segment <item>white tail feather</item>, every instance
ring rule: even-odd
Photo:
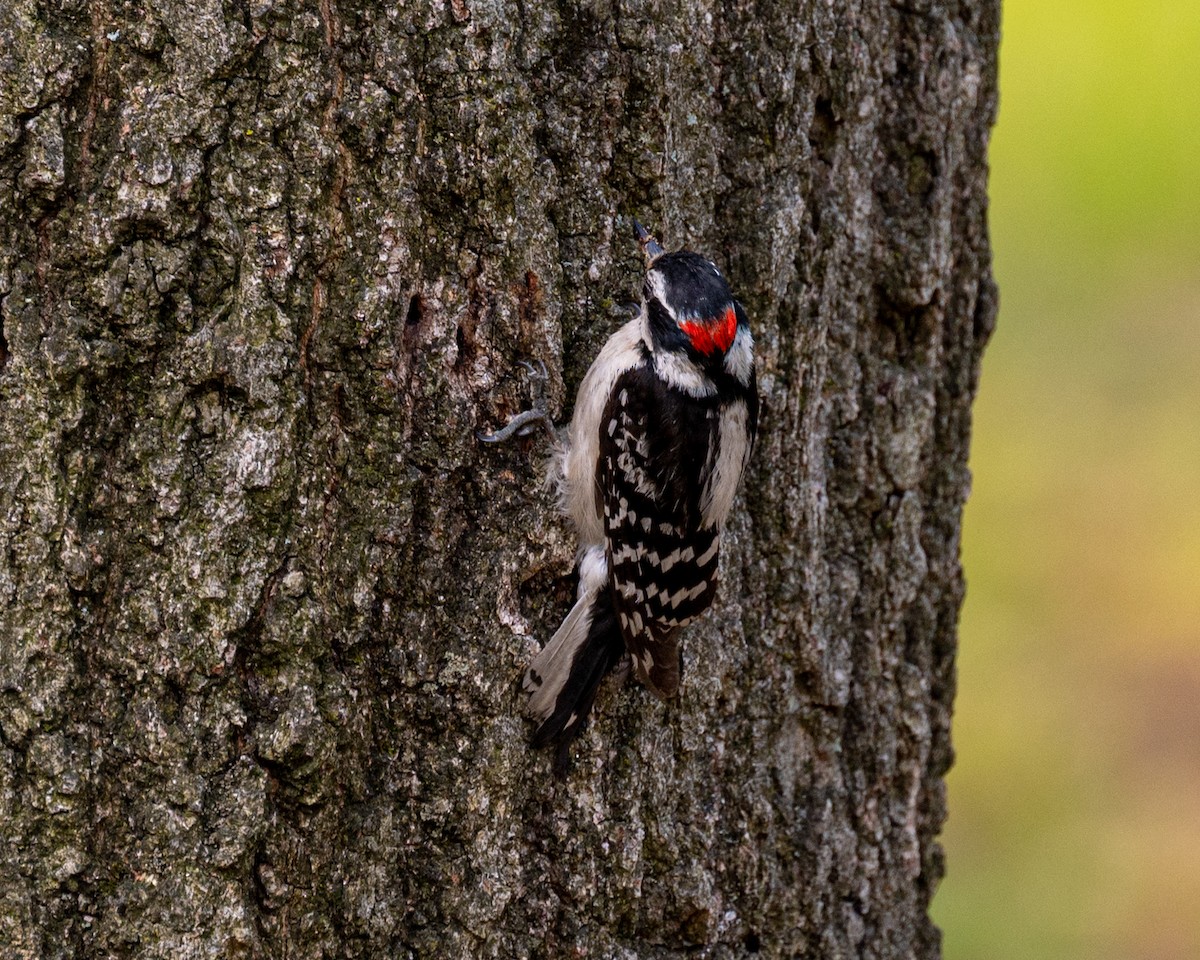
[[[552,714],[560,694],[568,679],[577,654],[586,642],[592,618],[591,611],[598,590],[607,584],[607,561],[602,547],[590,547],[579,558],[579,574],[580,578],[577,602],[551,639],[535,658],[526,671],[523,680],[523,688],[530,696],[526,712],[541,722]]]

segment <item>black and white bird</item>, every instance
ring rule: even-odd
[[[579,536],[577,601],[558,630],[524,673],[523,688],[529,694],[528,711],[537,723],[533,745],[555,744],[559,772],[569,768],[571,741],[583,731],[602,679],[628,654],[634,675],[661,699],[676,695],[681,681],[680,632],[712,604],[717,586],[720,538],[754,442],[758,410],[752,336],[745,313],[714,263],[688,251],[668,252],[636,221],[637,238],[647,260],[640,312],[608,339],[580,385],[572,421],[550,462],[550,479],[557,487],[560,507],[573,521]]]

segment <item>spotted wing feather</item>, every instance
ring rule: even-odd
[[[616,384],[600,424],[600,497],[604,515],[606,547],[614,610],[637,677],[660,696],[674,696],[680,683],[679,632],[713,603],[718,577],[719,527],[703,527],[700,503],[705,469],[711,470],[719,412],[716,406],[683,401],[641,366],[626,373]]]

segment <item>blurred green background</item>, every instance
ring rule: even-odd
[[[972,449],[973,493],[966,512],[963,550],[969,592],[963,614],[954,736],[958,760],[949,778],[948,873],[933,904],[948,960],[1196,960],[1200,957],[1200,2],[1196,0],[1005,0],[1001,58],[1001,111],[992,142],[991,221],[1002,305],[997,330],[984,360]]]

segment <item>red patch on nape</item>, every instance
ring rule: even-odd
[[[695,322],[687,321],[681,323],[680,327],[688,336],[694,348],[703,355],[710,355],[716,350],[727,351],[732,343],[736,334],[737,320],[733,306],[727,308],[720,317]]]

